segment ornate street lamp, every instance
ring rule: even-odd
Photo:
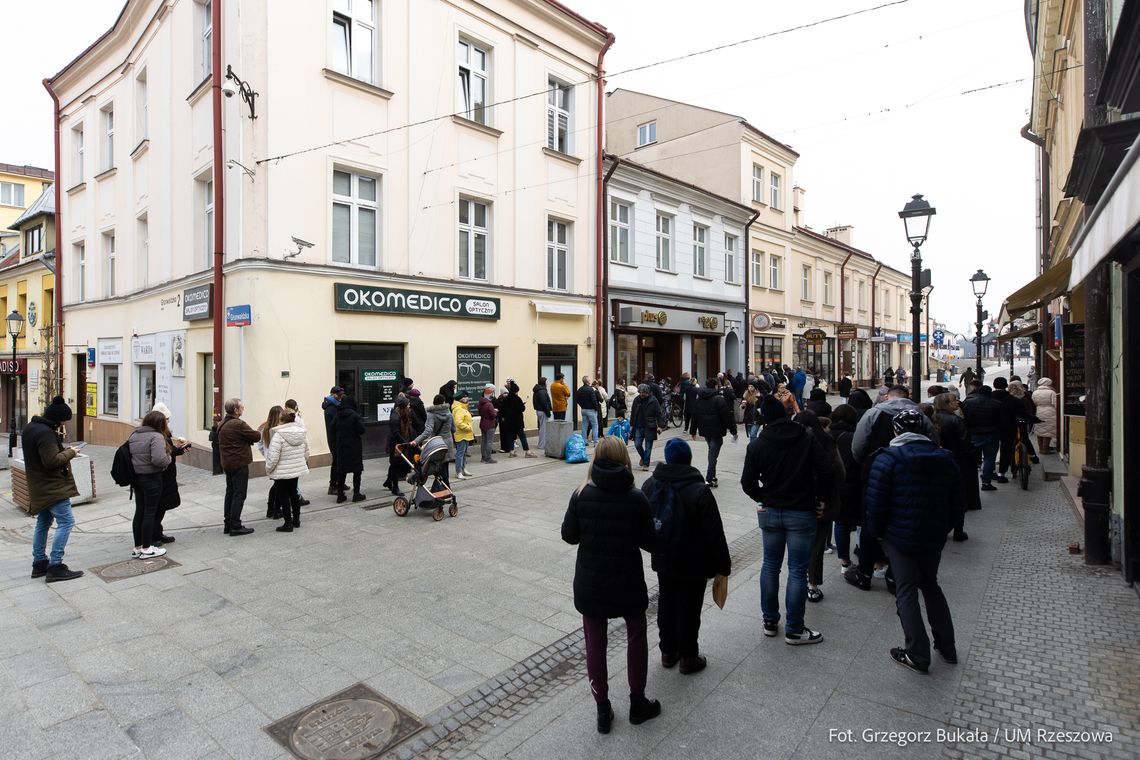
[[[8,457],[12,458],[17,441],[16,418],[16,387],[18,383],[18,374],[16,370],[17,358],[17,338],[23,331],[25,318],[14,309],[6,318],[7,329],[12,341],[12,382],[9,447]]]
[[[982,300],[986,292],[990,279],[980,268],[970,279],[974,294],[977,299],[976,332],[977,355],[976,360],[976,372],[978,379],[982,381],[982,328],[984,320],[988,317],[988,313],[982,310]]]
[[[922,374],[921,351],[921,310],[922,293],[920,249],[927,237],[931,217],[936,214],[936,210],[919,194],[915,194],[899,213],[899,217],[903,219],[908,241],[912,246],[912,281],[910,294],[912,321],[912,337],[911,398],[918,404],[921,400],[921,378]]]

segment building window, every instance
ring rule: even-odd
[[[737,240],[736,236],[725,234],[725,282],[733,284],[737,282]]]
[[[210,268],[213,239],[214,217],[214,191],[212,178],[208,176],[196,181],[199,207],[201,214],[199,218],[199,270]]]
[[[631,206],[611,199],[610,206],[610,261],[631,264]]]
[[[6,205],[24,208],[25,189],[23,184],[7,182],[0,182],[0,205]]]
[[[77,299],[80,303],[85,300],[86,292],[86,268],[85,243],[76,243],[74,247],[76,263]]]
[[[101,167],[104,172],[114,167],[114,115],[113,104],[109,103],[101,109],[102,131],[102,146],[101,144],[102,158]]]
[[[751,253],[752,261],[752,284],[756,287],[763,287],[764,264],[763,263],[763,252],[754,248]]]
[[[762,203],[764,199],[763,167],[753,163],[752,170],[752,187],[753,201]]]
[[[701,277],[707,277],[707,242],[708,228],[694,223],[693,228],[693,252],[694,262],[693,275]]]
[[[468,279],[487,280],[488,243],[489,235],[488,205],[479,201],[461,198],[459,202],[459,277]]]
[[[75,179],[74,184],[77,185],[85,181],[84,164],[84,156],[85,152],[84,141],[84,132],[83,125],[81,124],[71,129],[72,141],[72,169]]]
[[[569,133],[571,110],[571,86],[552,77],[548,81],[547,132],[547,147],[563,153],[570,153]]]
[[[149,234],[148,215],[144,213],[138,219],[136,249],[136,271],[137,287],[142,290],[147,286],[149,274]]]
[[[781,289],[782,275],[781,271],[782,267],[782,257],[774,255],[769,256],[769,288],[775,290]]]
[[[141,142],[147,138],[148,130],[148,106],[147,73],[145,69],[136,77],[135,83],[136,131],[136,144]]]
[[[548,219],[547,228],[547,289],[564,291],[568,289],[568,256],[569,252],[568,235],[568,223]]]
[[[637,129],[637,147],[642,147],[657,142],[657,130],[656,121],[652,121],[647,123],[639,125]]]
[[[460,111],[465,118],[483,124],[489,124],[487,106],[489,98],[488,92],[490,55],[488,51],[460,38],[457,49]]]
[[[198,55],[198,68],[200,80],[204,80],[212,75],[212,0],[200,0],[197,4],[198,17],[197,21],[198,39],[197,51]]]
[[[824,305],[833,305],[832,296],[832,272],[823,272],[823,301]]]
[[[29,256],[41,253],[43,252],[43,225],[38,225],[25,232],[24,241],[24,256]]]
[[[754,367],[761,368],[783,365],[782,352],[783,340],[779,338],[758,336],[754,340]]]
[[[889,288],[883,288],[883,311],[886,317],[890,318],[891,314],[890,304]]]
[[[119,365],[103,365],[103,386],[102,390],[104,399],[103,404],[103,413],[109,415],[118,416],[119,412]]]
[[[866,310],[866,283],[863,281],[859,281],[858,286],[858,307],[860,311]]]
[[[812,272],[811,266],[805,265],[802,266],[801,286],[801,300],[811,300],[812,290],[811,286]]]
[[[901,319],[905,314],[905,295],[900,293],[898,300],[898,314]]]
[[[664,214],[656,214],[656,267],[661,270],[672,271],[673,267],[672,246],[672,217]]]
[[[780,189],[781,179],[780,175],[774,173],[770,173],[770,206],[774,209],[780,210],[781,206],[781,196]]]
[[[377,80],[375,59],[376,37],[376,0],[334,0],[330,36],[330,57],[332,69],[365,82],[373,83]]]
[[[103,234],[103,243],[106,266],[105,272],[106,282],[104,289],[105,295],[108,298],[116,296],[116,268],[115,235],[113,232]]]
[[[378,204],[378,178],[340,170],[334,170],[333,175],[332,200],[332,262],[365,267],[376,267],[378,263],[378,227],[379,223]]]

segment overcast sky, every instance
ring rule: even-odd
[[[800,152],[793,179],[806,190],[806,224],[817,230],[841,224],[854,225],[854,245],[909,273],[909,248],[897,213],[914,193],[923,193],[937,210],[923,254],[924,266],[933,269],[932,313],[958,332],[973,332],[974,302],[968,278],[980,267],[993,279],[985,305],[995,316],[1003,298],[1034,277],[1034,146],[1018,134],[1028,119],[1031,82],[1006,83],[1031,76],[1032,63],[1026,37],[1022,0],[906,0],[899,5],[625,75],[615,74],[625,69],[883,4],[892,0],[819,0],[810,3],[781,0],[654,0],[652,4],[630,0],[562,0],[568,6],[614,31],[618,41],[607,56],[608,89],[625,87],[737,114]],[[54,19],[48,41],[42,34],[9,33],[5,47],[10,66],[4,83],[9,116],[0,123],[0,162],[52,167],[52,106],[40,80],[55,73],[110,27],[124,3],[120,0],[40,0],[34,3],[4,3],[3,19],[8,30],[44,29],[44,19]]]

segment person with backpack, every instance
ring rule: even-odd
[[[297,422],[295,413],[284,410],[279,419],[280,424],[273,429],[270,443],[265,456],[266,475],[275,483],[278,502],[278,512],[284,523],[276,528],[276,532],[292,532],[294,528],[299,528],[301,503],[297,486],[299,479],[308,473],[307,461],[309,449],[305,427]]]
[[[731,561],[716,499],[698,470],[692,466],[692,449],[682,438],[669,439],[664,449],[665,461],[658,464],[641,489],[649,502],[654,521],[656,540],[652,554],[652,569],[659,575],[658,623],[662,666],[669,669],[678,664],[681,674],[692,674],[705,669],[708,660],[700,653],[698,640],[703,603],[708,580],[718,575],[727,577],[731,571]]]
[[[150,411],[142,421],[142,425],[134,430],[128,438],[127,444],[131,457],[131,464],[134,475],[132,486],[135,498],[135,509],[132,527],[134,542],[132,557],[140,559],[148,559],[166,554],[166,548],[152,545],[155,537],[155,519],[162,496],[163,484],[163,473],[172,462],[171,451],[168,447],[166,418],[161,411]]]
[[[37,519],[32,540],[32,579],[44,577],[46,583],[71,580],[83,576],[83,571],[70,569],[63,561],[65,549],[75,521],[70,499],[79,495],[71,469],[70,461],[78,455],[82,445],[65,447],[62,443],[62,424],[72,419],[72,411],[63,398],[57,395],[46,408],[42,416],[33,416],[21,432],[21,442],[28,490],[29,514]],[[56,528],[49,557],[47,551],[47,536],[54,521]]]
[[[415,438],[414,443],[417,447],[422,447],[425,442],[431,438],[437,436],[442,438],[447,448],[447,452],[440,476],[444,483],[449,486],[449,479],[450,463],[455,462],[455,442],[456,424],[450,407],[442,394],[437,394],[433,399],[433,404],[427,407],[427,415],[424,430]]]
[[[253,533],[254,529],[242,524],[241,517],[248,486],[249,466],[252,462],[252,453],[250,447],[260,439],[260,434],[241,419],[245,408],[241,399],[231,398],[224,403],[225,417],[218,425],[216,436],[222,466],[226,479],[226,488],[224,500],[224,534],[232,536],[241,536]]]
[[[735,422],[732,406],[718,390],[716,380],[710,377],[706,382],[706,387],[701,389],[698,393],[694,410],[689,428],[689,433],[694,441],[699,432],[708,445],[708,458],[706,474],[706,482],[711,489],[717,487],[716,467],[725,434],[731,431],[734,443],[738,438],[738,432]]]
[[[164,519],[167,512],[180,506],[181,500],[178,487],[176,458],[191,448],[191,443],[183,438],[174,436],[170,429],[171,411],[163,402],[154,403],[152,410],[162,413],[166,420],[166,442],[171,454],[171,461],[162,474],[162,491],[155,519],[154,546],[160,546],[175,542],[175,537],[165,533],[163,526]]]

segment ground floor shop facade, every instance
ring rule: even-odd
[[[846,373],[858,385],[871,386],[877,377],[873,360],[879,358],[879,373],[886,365],[880,362],[890,357],[893,349],[880,351],[876,357],[872,356],[873,346],[871,328],[820,320],[807,320],[802,318],[758,312],[752,313],[752,371],[777,364],[797,369],[802,368],[817,375],[832,388]]]

